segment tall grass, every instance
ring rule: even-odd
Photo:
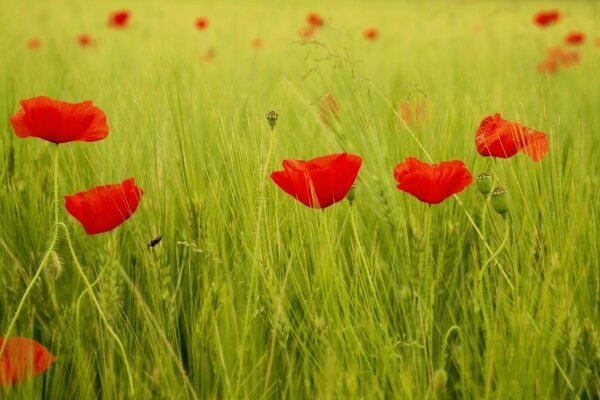
[[[251,6],[243,2],[79,2],[7,1],[0,6],[0,86],[0,332],[5,330],[45,250],[52,221],[52,161],[54,146],[36,139],[16,139],[8,122],[22,98],[44,95],[68,101],[91,99],[107,113],[111,133],[104,142],[61,144],[60,193],[64,195],[133,176],[146,193],[133,219],[108,234],[90,236],[61,208],[60,215],[71,229],[76,250],[109,321],[125,344],[134,377],[137,398],[596,398],[600,390],[599,292],[600,241],[598,236],[600,95],[597,91],[600,49],[586,42],[581,64],[548,77],[534,70],[547,47],[558,44],[568,28],[599,36],[600,9],[595,2],[551,3],[565,12],[564,22],[542,31],[531,24],[531,16],[547,2],[335,2],[325,5],[270,1]],[[58,360],[42,377],[0,391],[0,398],[127,398],[128,381],[120,353],[92,305],[70,259],[66,242],[60,241],[58,251],[66,268],[57,280],[46,277],[36,285],[13,334],[32,337],[48,347]],[[481,267],[502,242],[505,226],[500,216],[489,213],[486,251],[477,232],[484,200],[474,186],[432,208],[397,190],[391,169],[408,155],[427,159],[424,149],[435,162],[461,158],[475,175],[488,171],[511,195],[509,244],[487,271],[487,285],[480,285]],[[269,179],[261,191],[261,174],[275,170],[283,158],[310,158],[344,150],[364,157],[354,204],[343,202],[321,211],[308,209],[279,190]],[[522,154],[507,160],[484,159],[475,152],[474,134],[482,117],[496,112],[549,134],[549,155],[537,165]],[[297,32],[310,10],[319,10],[327,24],[313,41],[299,42]],[[408,128],[400,119],[399,103],[425,101],[427,120]],[[105,27],[107,13],[122,6],[132,9],[132,26],[122,32]],[[339,121],[327,127],[319,118],[320,101],[330,92],[339,104]],[[270,130],[264,115],[273,108],[279,113],[270,163],[266,165]],[[79,49],[73,37],[87,31],[98,41],[98,48]],[[375,43],[362,40],[360,31],[374,25],[382,32]],[[192,27],[195,15],[209,16],[209,30],[200,33]],[[42,37],[43,46],[35,52],[24,45],[30,36]],[[213,47],[217,54],[211,63],[197,57]],[[249,45],[252,38],[261,37],[266,45],[256,50]],[[150,249],[146,244],[160,233],[163,242]],[[448,374],[444,389],[440,381],[440,369]]]

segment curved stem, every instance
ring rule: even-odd
[[[507,216],[504,216],[505,224],[505,230],[503,240],[500,246],[490,257],[487,261],[482,268],[482,274],[492,261],[493,261],[499,256],[506,246],[508,244],[510,235],[510,227],[509,223],[508,218]]]
[[[449,338],[452,333],[452,332],[456,331],[459,336],[460,336],[461,330],[459,326],[458,325],[454,325],[447,331],[446,335],[445,335],[439,362],[438,368],[443,369],[445,368],[445,364],[447,355]]]
[[[51,242],[44,256],[41,261],[35,274],[25,291],[23,295],[12,319],[4,335],[4,340],[0,349],[0,360],[2,359],[2,355],[15,324],[21,312],[25,302],[36,282],[39,278],[43,270],[50,255],[53,251],[58,241],[58,227],[55,223],[52,230]]]
[[[74,263],[78,272],[86,285],[87,291],[92,302],[96,308],[100,317],[110,334],[116,342],[120,350],[129,380],[130,390],[131,395],[134,396],[135,392],[132,375],[124,346],[118,336],[110,325],[93,291],[90,283],[82,267],[77,258],[67,226],[62,222],[58,224],[64,231],[67,244]]]

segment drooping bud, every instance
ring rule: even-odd
[[[438,368],[434,373],[433,379],[432,380],[433,386],[436,391],[440,391],[445,389],[448,380],[448,376],[444,368]]]
[[[504,188],[500,187],[496,187],[491,194],[491,202],[493,207],[496,212],[504,216],[508,213],[509,209],[509,197],[508,193]]]
[[[479,191],[483,196],[487,196],[492,190],[492,187],[493,183],[491,175],[490,175],[486,173],[482,173],[477,176],[477,187]]]
[[[56,252],[52,250],[49,255],[44,266],[44,272],[47,277],[54,280],[58,279],[63,270],[63,265],[62,261]]]
[[[355,184],[353,184],[348,192],[346,196],[346,198],[350,204],[351,205],[352,205],[356,195],[356,191],[357,185]]]
[[[266,117],[268,122],[271,127],[272,131],[273,130],[276,124],[279,115],[273,110],[266,114]]]

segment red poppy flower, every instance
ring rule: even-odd
[[[32,377],[43,373],[50,365],[56,361],[50,352],[43,346],[34,340],[22,337],[9,337],[2,355],[0,355],[0,387],[6,386],[24,381]],[[0,348],[5,340],[4,337],[0,337]]]
[[[78,35],[76,40],[79,45],[83,47],[91,46],[93,43],[91,36],[87,34],[83,33],[83,34]]]
[[[251,40],[251,46],[254,48],[259,48],[263,46],[264,44],[263,40],[259,38],[256,38]]]
[[[394,177],[398,183],[397,188],[412,195],[421,201],[430,204],[439,204],[452,195],[460,192],[472,183],[472,176],[462,161],[456,160],[444,162],[437,164],[429,164],[421,161],[413,157],[409,157],[403,162],[398,164],[394,169]]]
[[[411,110],[411,104],[407,101],[402,101],[400,104],[400,108],[401,116],[403,120],[407,125],[412,126],[416,125],[418,123],[424,123],[426,120],[426,103],[423,101],[418,101]]]
[[[542,73],[551,74],[555,73],[557,69],[557,62],[553,59],[547,59],[537,64],[537,70]]]
[[[126,28],[130,18],[130,12],[127,10],[121,10],[113,12],[109,15],[108,26],[119,28]]]
[[[571,45],[575,45],[583,43],[585,39],[585,34],[581,32],[570,32],[565,38],[565,43]]]
[[[362,159],[356,155],[344,153],[318,157],[308,161],[287,159],[282,162],[284,170],[272,172],[271,178],[280,188],[307,206],[314,208],[325,208],[344,199],[354,182],[362,163]]]
[[[368,40],[376,40],[379,34],[378,30],[375,28],[368,28],[363,31],[363,37]]]
[[[600,47],[600,37],[594,39],[594,44],[596,47]]]
[[[68,212],[80,222],[89,235],[101,233],[109,231],[120,225],[134,214],[144,193],[142,189],[135,185],[133,178],[129,178],[121,183],[100,186],[65,197],[65,206]]]
[[[560,12],[557,10],[552,10],[548,11],[544,11],[537,13],[534,17],[534,22],[539,26],[544,27],[555,23],[559,21],[560,17]]]
[[[92,101],[86,101],[79,103],[69,103],[42,96],[19,101],[23,108],[10,117],[10,122],[16,135],[21,138],[35,137],[58,144],[74,141],[84,141],[91,142],[103,139],[108,135],[109,131],[104,112],[93,105]]]
[[[475,139],[478,153],[483,156],[491,156],[501,158],[508,158],[513,156],[518,152],[522,152],[529,156],[533,161],[538,162],[545,156],[548,150],[548,142],[546,134],[529,128],[516,122],[512,122],[502,119],[500,114],[496,113],[493,117],[489,116],[483,119],[478,130],[477,130]]]
[[[320,116],[323,123],[329,126],[333,119],[339,119],[339,108],[334,98],[331,94],[327,94],[327,95],[322,101],[320,107]]]
[[[304,39],[308,39],[315,35],[316,32],[314,27],[301,27],[298,33],[301,38]]]
[[[27,43],[28,48],[34,50],[38,49],[41,47],[42,43],[41,39],[37,38],[30,38]]]
[[[310,26],[315,27],[319,27],[324,25],[324,21],[322,17],[317,13],[316,12],[312,12],[307,15],[306,19],[309,25]]]
[[[203,30],[207,28],[209,23],[207,18],[205,17],[200,17],[196,19],[195,24],[196,28],[199,30]]]

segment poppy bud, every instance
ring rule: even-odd
[[[266,117],[268,122],[272,129],[274,129],[275,125],[279,116],[274,110],[266,114]]]
[[[63,270],[63,266],[62,261],[56,252],[53,249],[50,253],[48,258],[44,266],[44,271],[46,276],[51,279],[55,280],[59,277]]]
[[[436,370],[433,377],[432,381],[434,389],[438,391],[445,390],[448,379],[448,376],[446,372],[443,368],[439,368],[441,369]]]
[[[481,174],[477,176],[477,187],[479,191],[482,195],[487,197],[487,195],[491,192],[492,188],[492,184],[493,184],[491,175],[490,175],[486,173],[481,173]]]
[[[504,188],[500,187],[496,187],[491,195],[491,202],[493,207],[496,212],[504,216],[508,213],[509,209],[509,198],[508,193]]]
[[[346,198],[351,206],[356,196],[356,191],[357,185],[355,184],[353,184],[347,194],[346,197]]]

